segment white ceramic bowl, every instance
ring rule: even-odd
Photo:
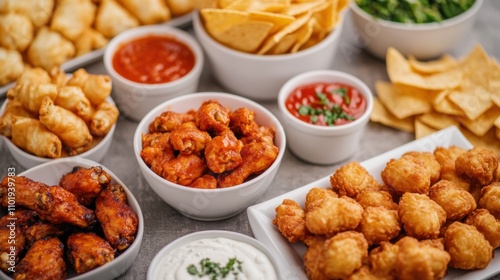
[[[369,88],[359,79],[349,74],[337,71],[329,70],[319,70],[317,71],[312,71],[297,75],[285,83],[280,90],[278,98],[278,106],[282,116],[284,126],[288,141],[288,146],[293,153],[298,157],[308,162],[316,164],[332,164],[345,160],[354,155],[355,151],[359,148],[359,142],[365,127],[369,120],[371,112],[373,109],[373,97]],[[298,119],[288,111],[285,105],[286,100],[293,90],[300,86],[318,82],[335,83],[340,83],[349,85],[359,90],[363,95],[367,101],[366,110],[358,119],[346,124],[335,126],[322,126],[310,124]]]
[[[205,231],[195,232],[184,236],[177,239],[167,245],[160,250],[153,259],[149,267],[147,277],[148,280],[164,279],[162,273],[162,261],[164,258],[175,250],[190,243],[203,239],[223,238],[245,243],[255,248],[265,254],[270,261],[271,261],[278,276],[283,274],[279,273],[277,263],[274,257],[270,252],[261,242],[249,236],[240,233],[220,230],[209,230]],[[223,249],[225,244],[221,244],[221,248]],[[195,252],[193,253],[204,254],[201,252]]]
[[[394,47],[405,56],[412,55],[421,60],[436,58],[452,48],[463,38],[469,34],[481,5],[483,0],[476,0],[474,4],[465,12],[455,17],[440,22],[420,24],[407,24],[378,19],[359,8],[355,1],[351,1],[350,6],[353,21],[360,40],[360,46],[364,48],[370,53],[379,58],[385,60],[386,52],[389,47]]]
[[[81,158],[65,158],[51,161],[37,166],[16,175],[25,176],[33,180],[40,181],[48,185],[57,185],[60,179],[64,174],[69,172],[76,166],[80,166],[87,168],[94,166],[102,166],[105,171],[110,175],[113,181],[123,186],[127,196],[128,203],[132,209],[137,215],[139,222],[135,240],[127,249],[112,261],[104,265],[86,273],[78,275],[72,269],[68,271],[67,279],[76,280],[92,280],[96,279],[105,280],[109,280],[114,279],[124,273],[132,264],[138,255],[142,242],[144,231],[144,218],[139,204],[131,192],[117,176],[105,167],[94,161]],[[0,279],[12,279],[0,270]]]
[[[15,145],[7,137],[3,136],[5,145],[12,155],[17,162],[22,166],[27,169],[31,168],[40,164],[55,160],[49,158],[39,157],[24,151]],[[70,158],[80,157],[99,162],[105,157],[111,145],[116,125],[115,123],[107,134],[98,144],[87,151],[74,156],[66,157],[72,159]],[[1,105],[0,111],[0,116],[3,115],[8,99]],[[110,103],[115,104],[112,98],[108,97],[106,100]]]
[[[300,73],[312,70],[327,69],[331,68],[333,63],[333,58],[337,50],[340,40],[340,36],[343,28],[343,13],[341,20],[334,30],[329,35],[316,45],[307,49],[292,54],[272,55],[257,55],[234,50],[221,44],[213,39],[206,31],[202,25],[199,13],[193,14],[193,27],[197,38],[203,46],[213,74],[217,81],[230,92],[255,100],[276,100],[280,87],[290,78]]]
[[[286,143],[284,130],[277,118],[265,108],[255,102],[239,96],[225,93],[205,92],[182,96],[165,102],[159,105],[144,117],[135,131],[133,143],[134,152],[141,171],[150,186],[164,201],[184,215],[197,220],[221,220],[235,215],[243,211],[260,197],[270,185],[278,169],[285,151]],[[142,135],[148,133],[148,127],[151,122],[164,111],[170,110],[181,113],[192,109],[197,110],[203,102],[214,98],[224,106],[233,110],[244,107],[255,112],[255,121],[260,125],[276,127],[275,144],[280,150],[275,161],[266,171],[254,178],[236,186],[214,189],[199,189],[187,187],[170,182],[153,172],[145,163],[140,155],[142,148]]]
[[[159,104],[174,97],[198,91],[197,90],[200,76],[203,68],[204,60],[203,52],[199,44],[189,33],[177,28],[165,25],[151,25],[139,27],[124,31],[112,39],[106,47],[103,59],[105,67],[113,83],[113,88],[112,95],[121,110],[123,115],[139,122],[148,112]],[[176,80],[170,82],[157,84],[145,84],[132,81],[125,78],[116,72],[113,67],[112,60],[116,51],[121,45],[134,39],[143,37],[149,35],[161,35],[170,36],[184,43],[193,51],[195,58],[195,64],[192,70],[184,76]]]

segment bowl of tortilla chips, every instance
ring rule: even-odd
[[[321,0],[296,2],[284,1],[263,1],[259,0],[251,1],[237,0],[229,4],[224,1],[215,1],[212,7],[199,9],[193,16],[193,24],[196,37],[204,47],[208,63],[216,80],[230,92],[255,100],[276,100],[280,88],[290,78],[303,72],[314,70],[331,69],[334,55],[339,44],[343,23],[343,12],[347,5],[348,1]]]

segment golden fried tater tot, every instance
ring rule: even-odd
[[[398,210],[398,204],[393,201],[393,198],[389,192],[382,190],[378,191],[370,189],[366,189],[356,196],[356,200],[364,209],[371,206],[375,207],[380,206],[390,210]]]
[[[304,241],[309,234],[309,232],[305,224],[305,213],[298,203],[294,201],[289,199],[285,199],[282,204],[275,208],[276,216],[274,220],[273,219],[273,224],[277,226],[279,230],[286,239],[290,242]]]
[[[491,214],[495,216],[496,219],[500,219],[500,182],[495,182],[481,189],[481,196],[479,200],[479,206],[482,208],[488,209],[488,210]]]
[[[462,189],[457,186],[452,182],[447,180],[441,180],[430,188],[429,197],[438,204],[445,210],[448,220],[459,220],[461,219],[476,209],[476,203],[473,196],[468,192]]]
[[[369,260],[370,264],[372,268],[372,272],[377,275],[384,276],[394,276],[395,272],[395,266],[397,259],[399,248],[398,246],[389,242],[381,242],[380,246],[370,251]]]
[[[318,205],[322,203],[323,200],[327,197],[338,197],[337,193],[336,193],[330,189],[322,188],[313,188],[307,193],[306,197],[305,206],[305,211],[307,212],[311,210]]]
[[[446,222],[446,213],[441,206],[432,200],[427,195],[412,193],[405,193],[401,198],[399,205],[399,215],[402,223],[407,235],[419,239],[437,238],[439,235],[441,226]]]
[[[474,226],[478,231],[482,233],[489,242],[493,249],[500,247],[500,221],[495,218],[487,209],[477,209],[470,214],[469,214],[465,220],[466,224]]]
[[[455,165],[456,158],[461,154],[466,152],[466,150],[460,147],[454,146],[450,146],[449,148],[441,147],[437,147],[434,151],[435,159],[440,163],[441,167],[441,179],[449,180],[455,183],[459,187],[469,192],[470,183],[459,175],[456,170]]]
[[[457,157],[455,164],[456,169],[458,174],[467,179],[473,183],[476,183],[484,186],[489,184],[493,181],[494,175],[498,166],[498,161],[497,156],[494,151],[484,147],[475,147]]]
[[[362,166],[357,162],[351,162],[344,165],[335,171],[331,177],[330,175],[330,181],[332,189],[337,192],[342,196],[346,195],[354,199],[363,189],[370,188],[378,188],[378,183],[374,177]]]
[[[433,153],[429,152],[428,152],[411,151],[404,154],[405,155],[413,156],[414,157],[421,160],[424,164],[425,167],[429,170],[431,177],[431,184],[433,184],[439,180],[441,176],[441,166],[439,162],[437,160]]]
[[[386,185],[393,188],[399,195],[407,192],[427,194],[431,183],[431,174],[422,161],[415,157],[407,155],[397,159],[391,159],[386,165],[381,174],[382,179]]]
[[[324,237],[314,235],[309,237],[305,240],[306,246],[307,244],[307,249],[304,255],[304,268],[307,276],[309,280],[328,280],[328,279],[319,268],[320,262],[325,246]]]
[[[365,208],[365,209],[362,215],[362,219],[360,223],[358,228],[364,235],[370,245],[378,244],[384,241],[389,241],[397,236],[400,232],[401,228],[399,220],[398,212],[395,210],[390,210],[383,207],[370,207]]]

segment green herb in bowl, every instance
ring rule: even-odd
[[[466,11],[474,4],[475,0],[355,0],[356,4],[364,11],[375,17],[390,21],[405,23],[424,23],[439,22],[456,16]]]

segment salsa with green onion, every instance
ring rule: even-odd
[[[353,121],[360,117],[366,110],[366,100],[359,90],[349,85],[338,83],[324,83],[320,82],[301,86],[294,89],[285,102],[285,106],[290,113],[302,121],[312,124],[322,126],[335,126],[345,124]]]
[[[475,0],[355,0],[356,4],[364,11],[375,17],[390,21],[405,23],[424,23],[439,22],[456,16],[466,11],[474,4]]]

